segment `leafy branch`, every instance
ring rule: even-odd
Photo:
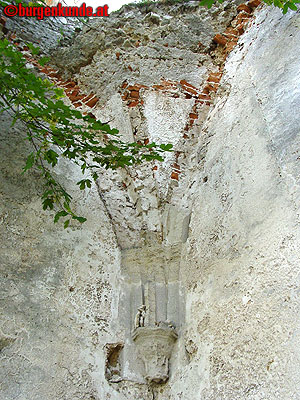
[[[293,10],[297,12],[297,8],[296,4],[300,2],[300,0],[261,0],[265,3],[270,6],[273,5],[277,7],[282,9],[283,13],[286,14],[289,8]],[[200,2],[200,6],[206,6],[207,8],[211,8],[215,3],[220,2],[218,3],[222,3],[226,0],[201,0]],[[137,4],[138,6],[149,5],[157,3],[157,1],[151,0],[140,0]],[[168,0],[164,3],[169,4],[186,3],[190,1],[191,0]]]
[[[300,3],[300,0],[263,0],[263,2],[270,6],[273,5],[283,10],[283,14],[287,14],[288,9],[293,9],[291,10],[297,11],[297,3]],[[225,1],[223,0],[202,0],[200,3],[201,6],[205,6],[209,8],[210,8],[217,2],[222,3]]]
[[[118,130],[110,128],[108,124],[96,120],[88,115],[84,115],[79,111],[66,105],[63,100],[64,94],[63,90],[56,87],[46,79],[41,78],[29,70],[26,66],[27,61],[23,56],[7,39],[2,39],[0,43],[0,112],[7,111],[12,115],[12,126],[18,121],[22,123],[25,128],[27,140],[31,143],[33,150],[27,158],[23,173],[35,166],[40,169],[45,182],[45,189],[42,195],[43,209],[53,210],[55,205],[59,207],[54,217],[54,223],[63,217],[65,218],[64,227],[68,228],[71,218],[82,223],[87,219],[77,215],[71,208],[72,197],[56,179],[51,172],[51,168],[55,167],[62,157],[68,159],[78,165],[83,173],[90,171],[91,179],[85,178],[76,183],[81,190],[91,187],[92,180],[96,181],[102,168],[111,169],[123,168],[146,161],[156,160],[163,161],[162,154],[166,151],[171,151],[172,144],[159,145],[155,143],[143,144],[139,142],[125,143],[120,140]],[[33,45],[27,44],[33,53],[37,55],[38,51]],[[47,59],[40,59],[41,66],[45,63]]]

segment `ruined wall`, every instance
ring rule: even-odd
[[[299,202],[299,134],[297,110],[299,103],[299,63],[295,54],[299,46],[299,14],[289,14],[284,17],[277,11],[266,10],[259,13],[255,23],[239,42],[239,48],[231,54],[226,65],[222,84],[226,95],[217,102],[201,134],[210,138],[201,167],[189,182],[195,193],[189,236],[185,257],[182,262],[182,281],[188,289],[187,293],[185,344],[189,360],[186,367],[174,371],[174,384],[170,383],[170,398],[233,399],[299,399],[299,325],[297,319],[299,308]],[[203,157],[203,149],[198,149],[198,157]]]
[[[259,3],[253,0],[245,4],[226,2],[211,11],[198,7],[198,2],[175,5],[127,6],[110,18],[83,29],[68,46],[57,48],[51,67],[42,71],[65,90],[71,104],[118,128],[125,140],[172,142],[175,149],[163,161],[116,172],[105,171],[91,192],[75,196],[76,207],[89,219],[80,229],[74,226],[64,231],[50,221],[48,213],[40,211],[38,195],[41,191],[38,172],[19,179],[22,163],[20,148],[26,148],[17,127],[8,134],[7,120],[3,119],[1,138],[2,169],[1,184],[1,251],[3,322],[0,332],[1,392],[4,399],[87,400],[113,399],[174,400],[299,399],[299,281],[298,151],[299,61],[299,12],[282,15],[280,10],[255,8]],[[146,383],[145,369],[132,334],[137,307],[143,303],[147,305],[146,328],[156,330],[160,322],[172,321],[178,336],[170,359],[169,380],[165,384]],[[79,173],[72,166],[60,164],[57,171],[69,188]],[[152,359],[160,366],[165,361],[158,355]]]

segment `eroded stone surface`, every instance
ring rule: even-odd
[[[174,328],[162,327],[146,327],[142,326],[135,329],[132,335],[134,341],[140,358],[143,360],[145,369],[144,376],[147,383],[152,384],[150,383],[163,384],[169,379],[169,361],[173,348],[174,343],[178,336]]]

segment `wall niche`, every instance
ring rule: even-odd
[[[122,280],[119,307],[119,320],[125,332],[125,340],[123,352],[123,360],[122,375],[123,379],[144,383],[164,383],[168,380],[172,350],[180,332],[181,327],[184,322],[184,297],[179,286],[179,271],[181,252],[181,244],[165,245],[161,242],[153,240],[143,247],[122,250]]]

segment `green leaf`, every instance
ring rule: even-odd
[[[72,215],[72,218],[80,222],[80,223],[84,223],[87,219],[83,217],[79,217],[74,215],[73,217]]]
[[[35,160],[35,156],[34,153],[30,153],[28,157],[27,156],[26,164],[23,169],[23,172],[22,173],[26,172],[29,169],[33,166]]]
[[[92,177],[94,181],[96,181],[98,177],[98,174],[95,172],[93,172]]]
[[[70,204],[69,206],[68,202],[65,201],[63,205],[66,210],[70,213],[71,213]]]
[[[171,150],[173,147],[173,145],[171,144],[162,144],[159,146],[162,150],[167,151],[171,151]]]
[[[210,9],[214,3],[214,0],[203,0],[200,2],[200,6],[205,6]]]
[[[58,160],[58,153],[57,153],[53,150],[50,149],[44,153],[44,159],[49,162],[52,166],[53,167],[57,164]]]
[[[61,217],[67,216],[69,214],[65,211],[59,211],[61,212],[57,212],[55,215],[54,219],[54,223],[57,223]]]
[[[26,43],[26,44],[31,51],[33,55],[38,55],[40,52],[40,48],[36,46],[35,46],[31,43]]]
[[[70,221],[71,220],[66,220],[64,223],[64,229],[68,228]]]
[[[287,2],[285,5],[284,3],[283,10],[283,14],[286,14],[288,10],[289,7]]]
[[[47,57],[46,56],[39,58],[39,59],[38,61],[41,66],[43,66],[50,61],[50,57]]]
[[[0,40],[0,113],[9,110],[13,115],[13,121],[23,124],[27,135],[27,139],[33,148],[32,153],[27,157],[23,172],[29,169],[34,165],[41,171],[45,181],[45,189],[42,194],[42,205],[44,210],[57,208],[54,218],[55,224],[63,217],[69,216],[81,223],[85,221],[84,217],[78,216],[72,211],[71,202],[72,198],[50,172],[51,168],[56,166],[60,156],[66,157],[80,167],[83,173],[89,171],[93,180],[97,180],[99,168],[114,169],[134,165],[142,161],[163,160],[160,153],[171,150],[172,144],[158,146],[155,142],[147,145],[140,143],[124,143],[118,138],[119,131],[89,115],[84,116],[80,111],[68,106],[61,100],[64,95],[63,90],[55,87],[48,79],[43,79],[30,72],[26,67],[27,61],[19,51],[5,38]],[[91,188],[92,179],[84,179],[77,183],[80,189]],[[32,44],[26,43],[33,55],[38,55],[39,49]],[[42,56],[39,60],[40,65],[44,65],[50,60]],[[205,0],[208,6],[212,0]],[[70,219],[64,223],[69,224]]]
[[[51,211],[52,210],[54,206],[54,202],[53,199],[49,198],[46,198],[43,202],[43,210],[46,210],[48,207]]]
[[[297,6],[292,2],[290,1],[286,3],[290,9],[291,9],[295,11],[297,11]]]

